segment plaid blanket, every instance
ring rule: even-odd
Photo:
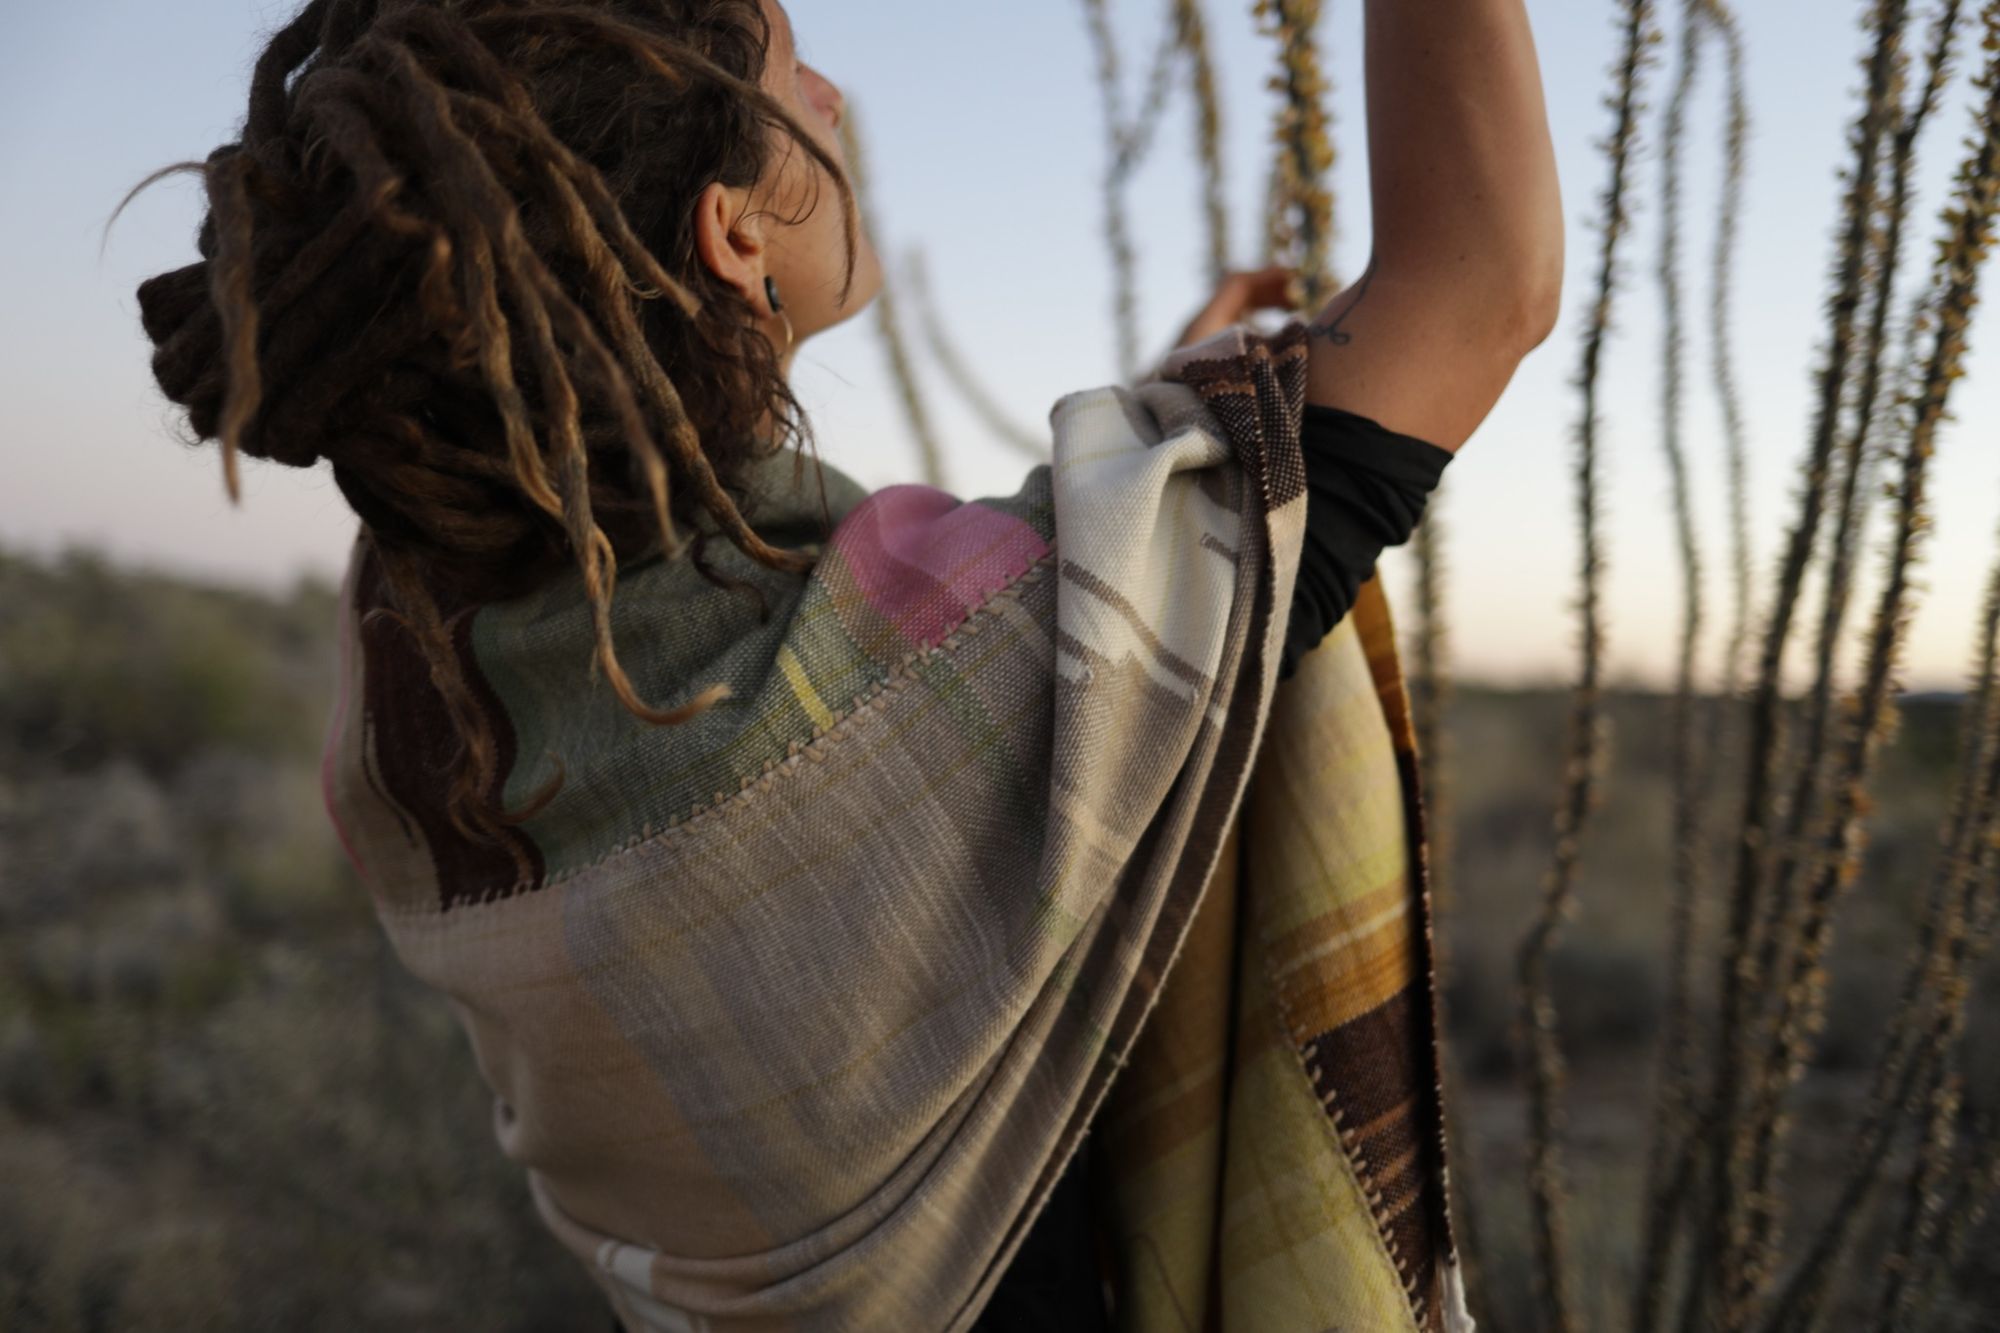
[[[1304,531],[1304,325],[1264,336],[1240,325],[1177,355],[1151,380],[1066,395],[1051,410],[1054,452],[1011,496],[965,500],[920,484],[868,491],[830,467],[824,496],[787,450],[754,474],[761,533],[820,553],[808,575],[773,572],[712,541],[712,562],[744,587],[720,587],[678,559],[623,570],[614,606],[619,651],[642,697],[668,707],[722,681],[733,697],[680,728],[646,727],[589,681],[590,613],[573,582],[451,614],[452,640],[500,742],[503,799],[518,808],[564,764],[561,794],[497,845],[466,841],[445,818],[442,775],[454,740],[418,650],[386,616],[363,621],[385,590],[361,540],[343,590],[342,691],[328,730],[326,803],[404,966],[449,998],[495,1097],[494,1130],[551,1231],[589,1268],[629,1330],[966,1330],[1086,1131],[1100,1136],[1099,1214],[1120,1330],[1469,1330],[1448,1213],[1422,808],[1406,695],[1380,581],[1280,690],[1275,671]]]

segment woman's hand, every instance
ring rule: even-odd
[[[1230,272],[1223,279],[1209,303],[1196,315],[1175,344],[1176,351],[1201,341],[1230,326],[1244,321],[1255,311],[1270,309],[1291,310],[1289,289],[1294,270],[1285,266],[1274,266],[1259,270]]]

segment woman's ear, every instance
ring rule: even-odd
[[[693,235],[697,256],[715,275],[739,290],[754,309],[761,309],[764,296],[762,288],[766,259],[762,214],[750,212],[749,191],[713,182],[702,191],[696,203]]]

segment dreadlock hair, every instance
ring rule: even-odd
[[[390,603],[369,612],[398,622],[419,644],[459,741],[447,806],[461,833],[487,841],[547,806],[563,773],[515,813],[497,809],[497,752],[458,662],[448,612],[524,592],[570,561],[580,573],[594,614],[593,678],[601,671],[626,709],[649,724],[678,725],[729,694],[719,683],[678,709],[654,709],[636,695],[613,649],[610,604],[619,561],[683,550],[676,526],[707,518],[747,556],[772,569],[805,571],[810,555],[766,544],[738,506],[744,469],[812,432],[747,299],[697,261],[692,206],[706,184],[758,185],[789,138],[839,186],[846,224],[847,298],[855,267],[858,205],[839,165],[761,84],[771,31],[759,0],[310,0],[257,59],[241,141],[153,175],[132,193],[178,171],[200,173],[208,195],[197,263],[148,279],[137,292],[157,380],[199,439],[219,441],[228,493],[239,500],[238,452],[303,468],[326,458],[378,561]]]

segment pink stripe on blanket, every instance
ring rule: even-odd
[[[941,640],[991,594],[1013,581],[1050,549],[1037,530],[1018,518],[926,485],[904,484],[886,487],[869,495],[846,516],[829,540],[827,552],[839,554],[867,603],[894,625],[913,646],[927,646]]]

